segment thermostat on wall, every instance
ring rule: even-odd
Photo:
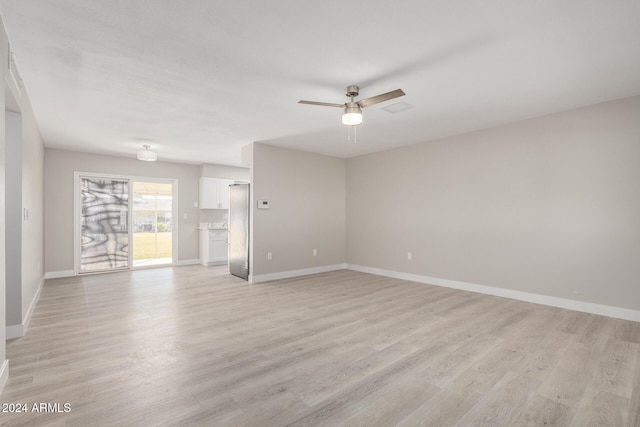
[[[263,200],[258,200],[258,206],[257,204],[258,209],[269,209],[269,201],[267,200],[261,199]]]

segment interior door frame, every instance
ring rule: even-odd
[[[179,225],[178,200],[178,179],[170,178],[146,177],[137,176],[74,171],[74,225],[73,235],[74,257],[74,275],[82,275],[107,273],[109,271],[97,272],[80,273],[81,241],[81,190],[80,181],[81,177],[92,178],[119,179],[128,181],[129,201],[132,201],[133,191],[133,181],[142,182],[167,183],[172,184],[172,263],[156,266],[145,266],[133,267],[133,208],[128,208],[128,233],[129,239],[128,268],[118,269],[112,271],[125,271],[168,266],[176,266],[178,258]]]

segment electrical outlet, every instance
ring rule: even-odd
[[[267,253],[267,258],[268,260],[272,260],[272,253],[270,252]]]
[[[224,219],[228,219],[228,213],[226,212],[225,213],[224,212],[222,216],[223,218]]]
[[[187,213],[184,213],[183,218],[185,219],[189,218],[188,217]]]
[[[314,255],[312,256],[317,256],[317,249],[313,249],[312,254]]]
[[[198,207],[198,203],[196,200],[194,203],[194,207],[197,208]]]
[[[408,252],[407,254],[407,258],[408,260],[412,260],[412,252]]]

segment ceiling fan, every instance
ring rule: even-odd
[[[362,109],[369,106],[399,97],[406,95],[400,88],[392,91],[368,98],[358,101],[354,101],[354,98],[359,95],[359,87],[356,85],[351,85],[346,87],[345,92],[346,96],[350,98],[350,101],[343,104],[321,102],[300,100],[299,103],[304,104],[324,106],[343,108],[342,123],[346,125],[353,126],[358,125],[362,123]]]

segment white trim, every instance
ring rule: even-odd
[[[176,266],[180,266],[193,265],[200,264],[200,259],[188,259],[186,260],[181,260],[177,261],[174,265]]]
[[[52,279],[61,278],[72,277],[76,275],[74,271],[75,270],[64,270],[62,271],[58,271],[46,272],[44,278],[45,279]]]
[[[256,275],[249,275],[249,283],[256,283],[302,276],[327,272],[345,269],[347,268],[347,264],[336,264],[325,266],[308,268],[304,269],[286,271],[268,274]]]
[[[4,360],[0,369],[0,394],[1,394],[7,382],[9,375],[9,362],[8,360]]]
[[[127,216],[127,237],[128,241],[127,262],[127,266],[130,271],[133,267],[133,227],[134,229],[133,220],[133,205],[132,201],[134,200],[133,187],[133,180],[128,179],[128,185]],[[81,240],[78,240],[77,242],[80,252],[82,249],[81,244]],[[79,264],[81,262],[81,258],[79,256],[78,260]],[[80,270],[77,270],[77,273],[80,274]],[[81,232],[80,227],[78,232],[82,233]],[[110,272],[109,270],[104,272]]]
[[[36,306],[40,296],[44,283],[44,276],[40,281],[38,288],[34,296],[27,312],[23,319],[22,326],[23,324],[23,336],[27,330],[34,310]]]
[[[39,299],[40,295],[44,282],[44,276],[40,282],[38,289],[35,294],[33,298],[29,308],[26,314],[23,319],[22,323],[18,325],[12,325],[6,326],[6,340],[23,337],[26,333],[31,317]]]
[[[358,265],[348,264],[346,268],[356,271],[368,273],[405,280],[484,294],[498,296],[528,302],[577,311],[640,322],[640,311],[575,300],[495,287],[432,277],[400,272]]]
[[[73,270],[72,275],[76,275],[79,270],[80,246],[80,233],[79,229],[80,225],[80,179],[81,173],[77,171],[74,171],[73,192],[74,197],[73,204]],[[61,277],[67,277],[66,275]]]
[[[176,179],[171,179],[172,189],[172,231],[171,229],[172,237],[172,262],[175,266],[177,264],[179,256],[179,237],[180,227],[179,222],[180,222],[179,199],[179,181],[176,177]]]
[[[228,265],[228,261],[224,260],[226,261],[213,261],[203,262],[205,263],[199,262],[204,266],[208,266],[206,267],[213,266],[219,266]]]
[[[17,324],[19,325],[10,325],[6,326],[6,340],[8,340],[23,337],[25,332],[25,327],[21,324]]]

